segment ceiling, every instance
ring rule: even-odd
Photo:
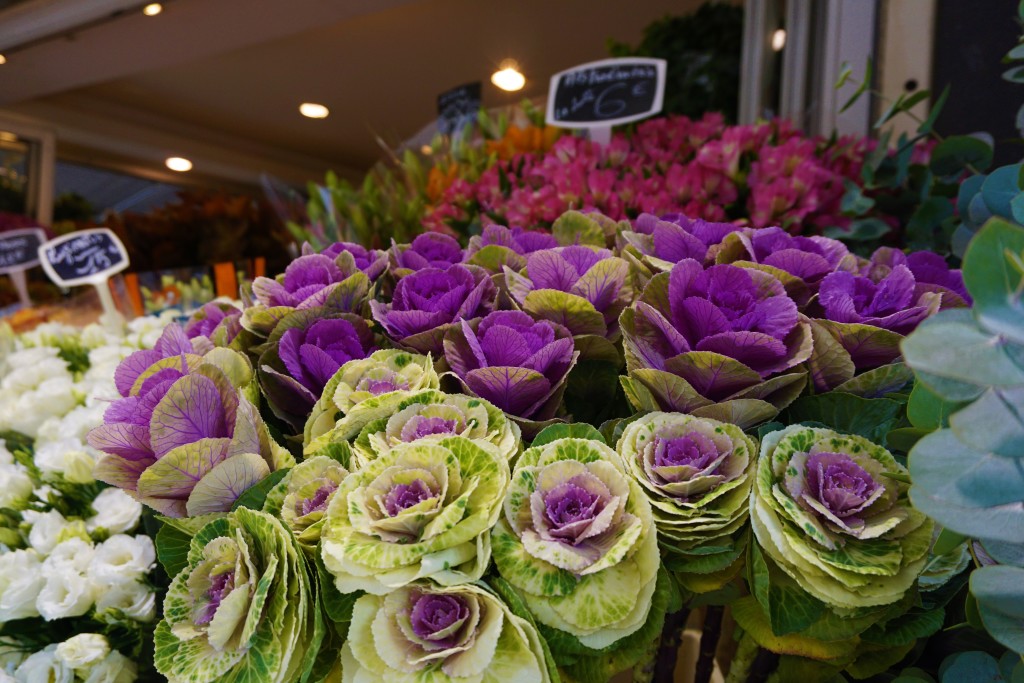
[[[42,120],[57,129],[59,153],[101,163],[107,158],[159,175],[163,156],[178,154],[193,158],[196,173],[245,181],[266,169],[291,182],[314,178],[330,167],[355,177],[382,156],[378,137],[392,147],[413,135],[436,116],[436,94],[462,83],[483,80],[484,106],[495,107],[545,95],[550,75],[572,65],[607,57],[607,38],[636,43],[651,20],[696,9],[701,0],[633,0],[627,3],[586,0],[524,0],[502,3],[486,0],[172,0],[160,16],[149,18],[136,11],[72,35],[6,51],[8,63],[0,68],[0,109]],[[489,75],[506,58],[516,58],[527,78],[526,89],[512,95],[490,85]],[[47,20],[54,20],[55,5],[86,3],[90,0],[30,0],[0,12],[0,44],[13,39],[4,33],[4,14],[47,3]],[[297,113],[302,101],[323,102],[332,112],[326,120],[307,120]]]

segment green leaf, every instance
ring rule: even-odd
[[[890,232],[892,228],[882,220],[875,218],[865,218],[852,221],[849,229],[835,227],[825,228],[825,236],[836,239],[853,242],[862,242],[875,240]]]
[[[907,406],[907,416],[913,426],[924,430],[933,430],[949,426],[949,416],[967,404],[957,401],[947,401],[923,384],[916,383],[910,395],[910,399]]]
[[[1024,344],[1024,301],[1022,297],[1022,282],[1024,275],[1013,258],[1024,258],[1024,228],[999,219],[993,219],[979,232],[968,248],[964,259],[963,270],[965,283],[974,300],[975,312],[981,324],[987,329],[1005,335],[1019,344]]]
[[[947,85],[933,105],[931,110],[925,121],[921,123],[917,130],[918,134],[931,134],[935,123],[949,97],[951,89],[950,85]]]
[[[246,490],[234,503],[231,508],[232,512],[240,507],[245,507],[254,510],[262,510],[264,504],[268,493],[275,486],[282,480],[290,470],[290,468],[275,471],[271,473],[257,484]]]
[[[943,555],[951,552],[967,540],[968,537],[948,529],[942,528],[935,542],[932,551],[933,555]]]
[[[174,578],[187,564],[188,553],[192,536],[180,529],[164,523],[156,535],[155,544],[157,556],[168,577]]]
[[[811,421],[819,422],[839,431],[860,435],[876,443],[881,443],[900,418],[904,404],[888,398],[878,398],[870,399],[842,392],[829,392],[827,393],[801,397],[787,408],[784,414],[788,423]]]
[[[1003,80],[1014,83],[1020,83],[1024,82],[1024,66],[1020,66],[1018,65],[1003,72],[1001,76]]]
[[[933,430],[924,429],[913,427],[896,428],[889,432],[886,437],[886,444],[890,451],[897,451],[905,453],[909,452],[918,441]]]
[[[989,144],[975,137],[961,135],[948,137],[938,144],[933,151],[929,168],[938,176],[947,177],[959,175],[970,167],[976,172],[985,170],[991,165],[993,157],[993,149]]]
[[[846,180],[844,183],[845,192],[841,200],[840,210],[846,215],[858,216],[866,213],[874,207],[875,201],[868,197],[864,196],[862,188],[852,181]]]
[[[855,91],[847,101],[840,109],[839,113],[843,113],[855,104],[855,103],[867,90],[871,84],[873,76],[873,67],[872,60],[869,58],[866,63],[864,76],[861,82]]]
[[[942,608],[928,611],[913,610],[882,624],[876,624],[862,633],[860,638],[867,642],[893,647],[912,643],[919,638],[925,638],[934,634],[942,627],[945,614]]]
[[[856,651],[857,642],[854,638],[843,641],[824,641],[811,638],[799,634],[777,635],[773,633],[767,616],[753,596],[747,596],[735,602],[732,606],[732,612],[737,624],[755,640],[760,646],[777,653],[800,656],[822,661],[851,659]]]
[[[971,576],[971,591],[978,603],[978,607],[982,621],[989,632],[997,641],[1020,654],[1024,654],[1024,568],[995,565],[976,570]]]
[[[605,440],[600,431],[588,423],[559,423],[544,428],[531,443],[531,447],[538,447],[563,438],[573,438],[594,440],[607,445]]]
[[[978,651],[954,653],[943,662],[941,673],[941,683],[1005,683],[1000,672],[998,662],[989,654]]]

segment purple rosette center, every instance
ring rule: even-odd
[[[228,571],[211,577],[211,584],[205,593],[206,603],[200,608],[199,613],[194,620],[196,625],[208,625],[212,620],[224,597],[233,590],[235,581],[234,571]]]
[[[411,442],[429,436],[441,434],[456,434],[457,420],[438,417],[427,417],[418,415],[411,418],[402,429],[400,437],[403,442]]]
[[[318,488],[310,498],[299,500],[296,505],[296,514],[300,516],[304,516],[316,511],[325,510],[332,494],[338,487],[337,483],[331,482]]]
[[[580,523],[589,523],[600,511],[599,506],[602,502],[599,496],[574,482],[567,482],[551,490],[544,498],[546,516],[553,526],[551,530],[551,535],[567,542],[575,542],[577,533],[573,533]]]
[[[701,433],[694,431],[681,437],[666,439],[656,438],[654,450],[654,465],[659,468],[668,467],[687,467],[699,470],[703,470],[713,464],[720,456],[718,447],[713,440]]]
[[[429,650],[441,650],[456,646],[460,641],[459,631],[470,617],[470,611],[465,599],[458,595],[436,594],[424,594],[415,599],[409,617],[413,632],[419,638],[429,642],[420,644]]]
[[[407,484],[399,484],[392,487],[385,498],[384,505],[387,514],[392,517],[409,508],[431,498],[436,495],[426,483],[418,478]]]
[[[855,517],[884,493],[884,487],[873,479],[867,471],[846,454],[821,452],[809,455],[806,466],[808,492],[834,516],[847,522],[858,521]]]

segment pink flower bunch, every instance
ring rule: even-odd
[[[617,220],[648,214],[680,213],[710,221],[730,221],[760,227],[779,224],[793,234],[820,233],[824,227],[849,225],[840,208],[845,182],[860,183],[861,166],[871,144],[867,139],[807,137],[785,120],[745,126],[727,126],[719,114],[709,114],[697,121],[675,116],[642,122],[631,135],[617,133],[605,147],[575,136],[561,137],[547,153],[519,154],[484,171],[476,182],[461,181],[450,186],[437,204],[429,208],[423,221],[427,230],[451,232],[478,218],[482,224],[496,223],[532,229],[547,227],[567,209],[595,210]]]

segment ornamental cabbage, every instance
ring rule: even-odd
[[[491,559],[488,531],[497,519],[510,477],[508,462],[495,447],[457,436],[444,439],[401,444],[351,474],[343,482],[328,507],[326,523],[321,533],[321,549],[325,568],[333,575],[338,592],[349,593],[362,590],[379,596],[420,579],[430,579],[444,586],[479,580]]]
[[[684,259],[668,273],[660,273],[649,282],[638,301],[621,316],[628,376],[622,380],[628,397],[638,409],[676,411],[716,418],[746,427],[771,418],[798,396],[805,383],[805,373],[797,367],[811,355],[810,329],[779,281],[767,273],[731,265],[716,265],[705,269],[694,259]]]
[[[251,295],[256,301],[249,302],[249,292],[242,291],[248,305],[243,315],[242,326],[265,338],[283,317],[292,310],[322,307],[341,312],[358,313],[366,300],[369,289],[369,278],[357,264],[355,255],[347,250],[337,251],[331,247],[323,253],[314,253],[306,244],[301,256],[291,262],[283,273],[276,278],[258,277],[252,282]]]
[[[735,263],[742,266],[763,270],[775,276],[786,288],[788,293],[801,305],[806,304],[826,275],[838,270],[855,270],[856,258],[841,241],[819,236],[804,237],[791,235],[778,226],[758,229],[747,228],[729,235],[724,241],[716,257],[717,263]]]
[[[521,445],[520,428],[498,408],[486,400],[459,394],[447,394],[434,390],[424,390],[411,395],[396,406],[396,410],[392,415],[378,419],[364,426],[352,447],[359,463],[375,459],[400,444],[429,439],[441,439],[456,435],[495,446],[504,457],[511,461],[519,452]]]
[[[321,251],[322,254],[335,259],[344,252],[350,253],[357,268],[367,275],[370,281],[374,281],[383,273],[387,266],[387,252],[374,249],[368,249],[357,243],[347,242],[335,242]]]
[[[752,479],[751,475],[757,452],[756,442],[734,425],[682,414],[653,412],[626,425],[616,449],[650,501],[655,524],[661,537],[666,565],[677,572],[695,575],[681,577],[691,590],[716,589],[730,579],[741,563]]]
[[[398,278],[428,268],[446,269],[453,265],[462,263],[464,259],[464,252],[456,239],[452,236],[436,232],[424,232],[414,238],[411,244],[393,244],[389,256],[392,271]]]
[[[439,683],[470,681],[485,683],[506,683],[512,681],[547,683],[550,679],[545,663],[544,647],[533,625],[516,615],[496,596],[484,587],[472,584],[444,587],[427,584],[413,584],[382,596],[364,595],[356,601],[348,637],[341,651],[343,683],[376,680],[427,680]]]
[[[901,599],[913,586],[924,567],[932,538],[933,522],[909,504],[907,472],[887,450],[859,436],[841,434],[831,430],[794,425],[764,436],[758,460],[750,512],[753,531],[766,556],[814,597],[837,609],[888,605]]]
[[[555,237],[547,231],[533,230],[525,230],[520,227],[507,228],[499,225],[491,224],[483,227],[482,234],[471,236],[466,253],[466,262],[483,267],[493,274],[501,274],[505,265],[517,271],[525,267],[527,256],[537,251],[555,248],[559,246]]]
[[[559,408],[567,377],[578,357],[572,336],[563,326],[546,320],[536,321],[522,311],[497,311],[474,323],[465,322],[449,331],[444,340],[445,358],[467,393],[486,399],[514,418],[519,418],[522,425],[533,429],[529,422],[547,420],[553,417]]]
[[[734,224],[710,222],[702,219],[691,219],[681,214],[667,214],[660,217],[645,213],[637,217],[630,230],[623,230],[619,236],[620,247],[624,256],[642,268],[648,279],[652,273],[670,271],[675,263],[688,258],[696,260],[707,265],[713,263],[720,244],[730,234],[742,228]]]
[[[365,358],[374,348],[373,335],[363,318],[315,308],[293,311],[285,316],[271,334],[259,359],[259,382],[269,406],[276,416],[290,425],[295,432],[302,430],[315,403],[319,400],[326,385],[342,366],[350,360]]]
[[[604,339],[615,340],[618,336],[618,316],[633,300],[633,290],[628,263],[607,249],[587,246],[566,246],[534,252],[527,257],[526,265],[520,273],[504,267],[505,281],[510,295],[521,308],[535,318],[547,320],[562,325],[574,335],[592,335]]]
[[[288,683],[303,680],[312,667],[324,634],[322,618],[314,597],[312,581],[300,549],[283,523],[270,515],[243,507],[206,525],[191,539],[186,565],[172,581],[164,602],[164,617],[155,630],[155,665],[170,683],[221,683],[255,681]]]
[[[228,511],[241,494],[276,470],[294,465],[291,455],[272,439],[254,404],[238,388],[251,385],[252,371],[244,356],[227,349],[217,348],[202,357],[188,352],[181,346],[180,355],[160,358],[145,368],[144,363],[156,356],[147,351],[135,352],[120,364],[114,378],[124,397],[112,403],[104,415],[104,423],[87,436],[91,446],[105,453],[94,470],[95,478],[122,489],[137,500],[172,518]],[[171,338],[185,339],[179,327],[162,338],[165,342]]]
[[[453,265],[444,270],[432,267],[419,270],[403,278],[396,285],[392,301],[387,304],[375,300],[370,302],[373,317],[397,345],[421,353],[430,353],[440,357],[444,333],[458,321],[479,318],[494,309],[496,291],[490,276],[481,268],[475,266]]]
[[[184,326],[184,332],[188,338],[205,337],[217,346],[230,346],[243,330],[241,323],[242,311],[233,304],[214,301],[206,304],[194,311]]]
[[[320,540],[327,507],[341,483],[348,474],[348,470],[332,458],[316,455],[295,466],[285,476],[267,495],[264,511],[281,519],[307,554],[313,555]]]
[[[941,309],[971,306],[973,301],[965,286],[962,271],[958,269],[950,269],[945,259],[935,252],[921,251],[905,254],[900,250],[889,247],[881,247],[872,254],[870,261],[860,269],[860,274],[877,281],[890,273],[893,267],[904,264],[913,274],[915,281],[915,295],[918,299],[924,292],[936,292],[942,295]]]
[[[342,366],[325,386],[319,401],[315,404],[305,426],[304,443],[307,456],[332,441],[346,441],[354,437],[368,423],[393,413],[399,403],[413,393],[423,389],[438,389],[439,378],[429,357],[394,349],[375,351],[366,359],[349,361]]]
[[[639,484],[630,477],[617,453],[599,441],[565,437],[525,451],[517,461],[502,517],[490,534],[498,573],[519,591],[537,621],[575,637],[586,648],[603,649],[640,629],[648,618],[660,563],[656,532],[649,503]]]

